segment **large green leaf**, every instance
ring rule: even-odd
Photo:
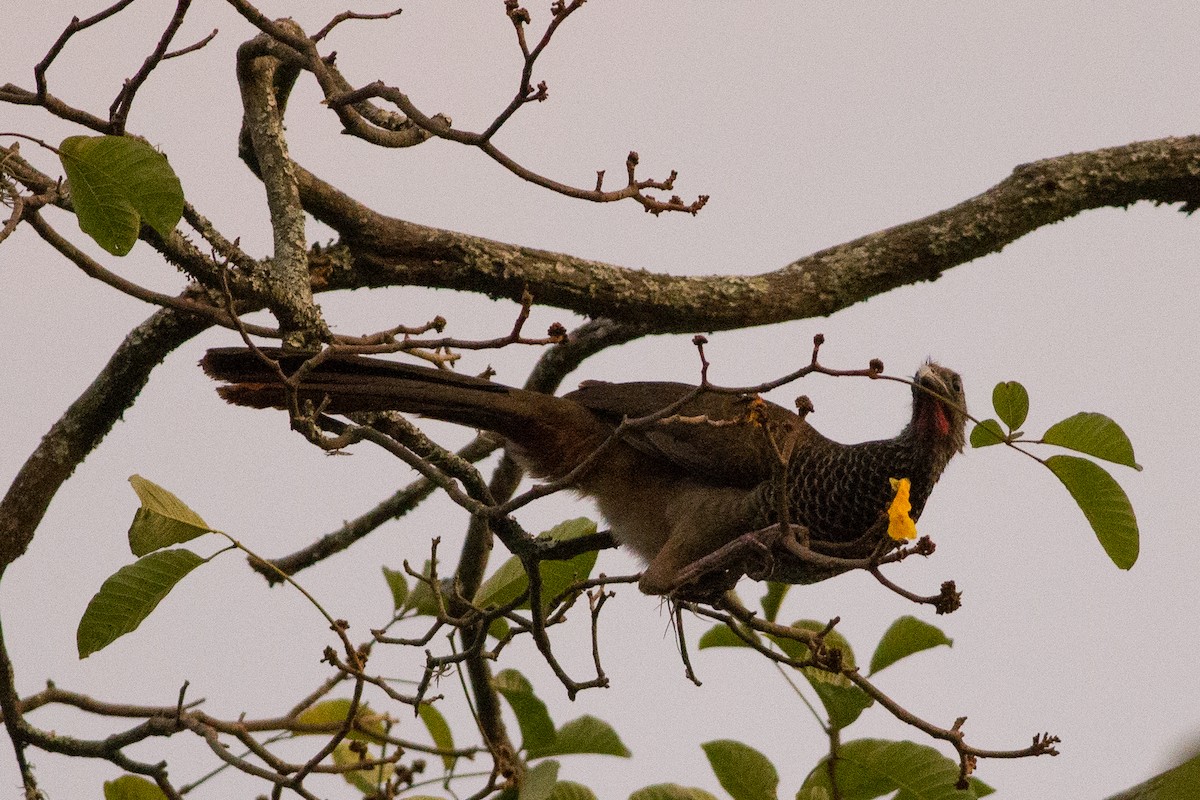
[[[138,475],[132,475],[129,480],[141,503],[128,532],[129,547],[134,555],[141,556],[159,549],[188,541],[213,530],[203,519],[168,490]]]
[[[912,742],[863,739],[844,743],[838,749],[835,770],[840,797],[844,800],[869,800],[899,789],[897,800],[975,800],[974,791],[955,789],[959,770],[956,762],[944,756],[934,748]],[[833,797],[827,758],[820,761],[809,774],[797,795],[797,800],[814,800]]]
[[[143,221],[163,237],[170,235],[182,214],[184,199],[180,183],[165,157],[145,142],[123,136],[70,136],[59,145],[59,156],[70,183],[71,195],[80,228],[111,254],[121,256],[129,252],[136,241]]]
[[[1027,391],[1023,385],[1015,381],[997,383],[993,391],[993,405],[999,417],[1011,431],[1016,431],[1024,422],[1027,416],[1029,408],[1029,397]]]
[[[555,729],[544,702],[537,698],[529,681],[520,673],[513,669],[505,669],[493,677],[493,685],[509,704],[515,715],[522,734],[523,746],[528,753],[539,752],[548,752],[555,742]]]
[[[970,434],[970,443],[973,448],[979,448],[1003,443],[1008,439],[1001,428],[1000,423],[993,419],[987,419],[974,426]]]
[[[666,783],[651,785],[635,791],[629,796],[629,800],[718,800],[715,796],[705,790],[693,787],[687,787],[676,784]]]
[[[777,770],[768,758],[750,746],[733,740],[715,740],[701,745],[720,784],[735,800],[776,800],[779,780]]]
[[[872,657],[869,668],[869,674],[874,674],[900,660],[917,652],[941,645],[952,646],[952,641],[939,628],[907,614],[899,618],[892,624],[881,639]]]
[[[170,591],[176,583],[206,560],[186,549],[161,550],[144,556],[134,563],[123,567],[107,579],[89,603],[80,621],[77,631],[77,648],[81,659],[107,646],[121,636],[136,629]]]
[[[112,781],[108,781],[103,784],[103,791],[105,800],[166,800],[166,796],[156,784],[143,777],[134,775],[124,775]]]
[[[1106,470],[1090,460],[1074,456],[1057,455],[1046,458],[1045,463],[1066,487],[1083,512],[1105,551],[1116,565],[1122,569],[1130,569],[1136,561],[1139,551],[1139,532],[1134,511],[1125,492]]]
[[[444,750],[453,750],[454,744],[452,732],[444,717],[436,707],[428,703],[422,703],[418,709],[418,713],[428,732],[435,746]],[[444,768],[448,771],[453,768],[456,760],[455,756],[443,754],[442,759]]]
[[[1136,469],[1140,471],[1142,467],[1136,463],[1131,441],[1120,426],[1110,418],[1102,414],[1093,412],[1081,412],[1051,426],[1042,437],[1042,441]]]
[[[527,755],[529,759],[572,754],[598,754],[629,758],[631,753],[621,740],[614,728],[606,722],[590,715],[585,715],[566,723],[556,731],[554,741],[546,747],[528,750]]]

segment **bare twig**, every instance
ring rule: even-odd
[[[183,23],[192,0],[176,0],[175,10],[153,51],[146,59],[136,73],[125,82],[109,108],[109,134],[123,136],[127,119],[137,92],[155,68],[167,57],[171,42]],[[204,45],[202,43],[174,53],[176,56]]]
[[[335,27],[348,20],[386,20],[401,14],[403,9],[396,9],[392,11],[380,13],[361,13],[348,10],[338,14],[316,33],[311,37],[312,43],[318,43],[331,33]]]
[[[401,91],[377,81],[357,90],[327,98],[327,103],[334,108],[355,104],[372,98],[379,98],[389,101],[403,112],[408,119],[427,132],[441,138],[476,147],[506,169],[526,181],[566,196],[598,203],[606,203],[633,198],[649,212],[656,214],[666,211],[680,211],[694,215],[707,203],[708,195],[701,195],[689,205],[675,196],[664,202],[646,194],[646,190],[672,190],[677,176],[674,172],[665,180],[641,180],[635,175],[640,156],[631,150],[626,159],[627,184],[622,189],[610,191],[572,186],[546,177],[517,162],[498,148],[483,134],[456,129],[439,119],[427,116]]]
[[[88,18],[81,20],[76,15],[61,33],[45,56],[34,68],[35,83],[37,88],[37,100],[39,104],[45,104],[48,97],[46,75],[47,70],[60,53],[72,36],[113,16],[131,4],[134,0],[121,0]]]
[[[208,45],[218,34],[219,30],[214,28],[210,33],[193,44],[165,53],[162,57],[163,61],[179,57],[199,50]]]

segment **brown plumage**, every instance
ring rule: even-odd
[[[965,404],[959,375],[929,361],[917,372],[911,421],[897,437],[847,446],[825,438],[796,413],[756,398],[704,391],[678,409],[678,418],[629,431],[573,485],[578,492],[594,499],[617,539],[649,563],[639,586],[649,594],[666,594],[678,589],[679,576],[688,566],[745,533],[770,526],[778,516],[773,477],[779,462],[763,427],[786,458],[791,520],[807,527],[814,542],[854,542],[874,526],[893,498],[890,477],[911,479],[912,518],[916,519],[950,458],[964,447]],[[397,410],[500,433],[517,459],[536,476],[552,479],[566,475],[609,437],[622,419],[647,416],[674,403],[694,388],[684,384],[659,382],[621,383],[588,382],[560,398],[453,373],[353,355],[328,359],[305,379],[300,398],[326,403],[327,413]],[[211,350],[200,363],[208,375],[228,383],[217,390],[230,403],[261,408],[285,406],[285,394],[273,373],[250,350],[230,348]],[[791,566],[781,577],[794,582],[816,581],[830,574]],[[269,351],[290,375],[305,357]],[[750,425],[752,402],[762,424]]]

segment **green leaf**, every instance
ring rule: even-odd
[[[525,778],[518,795],[518,800],[549,800],[557,783],[557,776],[560,766],[557,761],[547,760],[529,768],[525,774]]]
[[[873,704],[873,699],[842,675],[836,675],[813,668],[808,668],[803,671],[827,711],[830,725],[839,730],[847,727],[855,721],[865,709]]]
[[[181,217],[184,203],[182,188],[166,157],[144,142],[124,136],[70,136],[59,145],[59,156],[70,183],[71,196],[80,228],[112,255],[125,256],[136,241],[143,221],[163,237],[169,236]]]
[[[832,630],[823,638],[827,648],[835,648],[841,650],[844,666],[853,667],[856,663],[853,649],[847,639],[838,630]],[[791,658],[801,660],[809,657],[809,649],[801,643],[785,637],[773,635],[767,636],[786,654]],[[815,633],[819,633],[825,630],[827,624],[814,620],[802,620],[793,621],[791,627]]]
[[[519,559],[514,556],[508,559],[490,576],[481,584],[475,598],[475,604],[481,608],[497,608],[511,603],[528,588],[528,578]]]
[[[1089,460],[1073,456],[1055,455],[1046,459],[1044,463],[1066,487],[1083,512],[1108,556],[1120,569],[1130,569],[1137,560],[1139,549],[1139,533],[1135,515],[1127,495],[1106,470]]]
[[[404,608],[406,600],[408,596],[408,586],[406,577],[403,572],[390,569],[386,566],[382,566],[383,575],[392,595],[394,610],[398,611]]]
[[[542,541],[565,542],[595,534],[597,530],[597,522],[585,517],[566,520],[539,534],[537,539]]]
[[[513,669],[505,669],[493,677],[493,684],[496,689],[507,701],[515,714],[522,736],[524,749],[531,754],[537,752],[549,752],[555,741],[555,728],[544,703],[534,694],[532,686],[522,674]]]
[[[384,764],[340,773],[345,780],[366,796],[376,796],[377,788],[387,782],[394,772],[394,764]],[[333,749],[332,758],[335,764],[342,767],[346,767],[361,763],[364,758],[352,750],[349,741],[343,740]]]
[[[77,629],[77,648],[81,659],[104,648],[121,636],[136,629],[170,591],[176,583],[206,560],[186,549],[172,549],[152,553],[129,565],[124,566],[106,580],[87,606]]]
[[[1142,467],[1136,463],[1131,442],[1121,427],[1109,417],[1096,412],[1081,412],[1051,426],[1042,437],[1042,441],[1136,469],[1140,471]]]
[[[435,746],[440,749],[451,750],[455,747],[451,730],[443,715],[436,707],[428,703],[422,703],[418,709],[418,713],[428,732]],[[456,761],[456,757],[449,755],[441,755],[444,769],[448,771],[452,769]]]
[[[629,796],[629,800],[718,800],[715,796],[705,790],[693,787],[687,787],[669,783],[651,785],[635,791]]]
[[[104,800],[166,800],[166,796],[157,784],[143,777],[134,775],[124,775],[112,781],[107,781],[103,784]]]
[[[890,665],[912,654],[941,645],[952,646],[952,640],[936,627],[912,616],[906,615],[896,620],[885,633],[881,639],[871,659],[869,673],[873,675]]]
[[[775,621],[784,598],[792,585],[778,582],[767,582],[767,591],[760,601],[763,609],[765,618],[769,621],[773,622]]]
[[[720,784],[735,800],[774,800],[777,796],[779,777],[776,768],[766,756],[748,745],[732,740],[715,740],[701,745]]]
[[[573,583],[590,576],[598,555],[597,551],[589,551],[564,561],[542,561],[539,566],[542,583],[542,603],[544,611],[549,609],[553,600]],[[480,587],[475,599],[476,605],[483,607],[500,607],[512,602],[528,589],[528,577],[519,559],[514,556],[501,565]],[[538,536],[537,541],[565,541],[596,533],[596,524],[586,517],[563,522]],[[529,608],[528,599],[518,607]]]
[[[845,800],[870,800],[897,789],[903,790],[898,797],[907,800],[975,800],[972,791],[955,789],[958,778],[958,764],[931,747],[904,741],[863,739],[845,743],[838,748],[835,770],[840,796]],[[833,795],[826,757],[811,771],[797,795],[797,800],[812,800]]]
[[[977,778],[973,776],[969,778],[970,789],[976,798],[981,798],[991,794],[995,793],[995,789],[989,785]]]
[[[502,617],[494,618],[489,626],[487,634],[497,640],[501,640],[508,636],[511,631],[511,627],[508,621]]]
[[[732,631],[727,625],[719,624],[714,626],[704,633],[699,640],[698,645],[699,650],[717,647],[749,647],[749,644]]]
[[[1015,381],[997,383],[993,391],[993,405],[999,417],[1011,431],[1017,430],[1024,422],[1027,416],[1029,408],[1029,397],[1027,391],[1023,385]]]
[[[327,729],[343,724],[351,710],[351,700],[347,698],[333,698],[314,704],[296,716],[296,722],[303,726],[312,726]],[[357,727],[348,734],[347,738],[381,744],[386,730],[380,716],[371,710],[368,705],[360,703],[356,717]],[[311,735],[324,735],[328,730],[322,730]]]
[[[800,670],[821,700],[828,714],[830,725],[839,729],[848,726],[874,701],[843,675],[831,673],[815,667],[807,667]],[[841,650],[843,666],[853,668],[856,663],[852,647],[840,632],[832,630],[825,637],[826,648]],[[809,658],[809,648],[795,640],[769,634],[770,639],[790,658],[801,660]],[[817,633],[825,630],[826,624],[813,620],[799,620],[792,623],[792,627]]]
[[[141,503],[128,532],[129,545],[133,554],[139,557],[159,549],[191,540],[213,530],[203,519],[168,490],[138,475],[132,475],[129,480]]]
[[[574,754],[598,754],[629,758],[631,754],[611,725],[591,715],[586,715],[566,723],[556,732],[554,741],[546,748],[529,749],[527,755],[529,759]]]
[[[1003,443],[1008,439],[1001,428],[1000,423],[993,419],[987,419],[974,426],[970,435],[970,443],[973,448],[980,448]]]
[[[549,800],[597,800],[595,793],[589,788],[579,783],[568,781],[559,781],[555,785],[551,794]]]
[[[1165,772],[1161,773],[1138,785],[1120,793],[1114,797],[1135,798],[1139,800],[1194,800],[1196,793],[1196,787],[1200,785],[1200,755],[1197,755]]]
[[[598,551],[588,551],[565,561],[543,561],[540,565],[542,580],[542,598],[543,610],[550,610],[555,599],[575,583],[589,578],[598,556]]]

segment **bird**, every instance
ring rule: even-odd
[[[746,534],[772,526],[779,518],[778,486],[785,487],[789,522],[806,527],[811,542],[832,545],[860,542],[873,531],[879,532],[871,550],[885,535],[877,524],[896,494],[891,478],[910,480],[911,518],[918,519],[934,486],[951,458],[963,449],[967,412],[960,374],[927,359],[912,380],[912,412],[908,424],[893,438],[844,445],[823,436],[800,414],[756,396],[673,382],[585,382],[576,390],[560,396],[526,390],[450,371],[357,355],[334,355],[304,374],[294,397],[334,414],[373,411],[400,411],[492,432],[504,438],[510,454],[533,476],[550,482],[570,478],[570,489],[593,500],[617,541],[646,563],[638,588],[649,595],[679,595],[695,577],[688,568]],[[258,408],[288,408],[291,403],[280,374],[292,374],[313,354],[272,349],[219,348],[209,350],[200,363],[205,373],[224,384],[216,390],[229,404]],[[804,583],[825,579],[830,571],[793,565],[778,570],[785,582]],[[618,428],[626,420],[641,420],[657,413],[662,419]],[[281,373],[268,364],[262,354],[278,362]]]

